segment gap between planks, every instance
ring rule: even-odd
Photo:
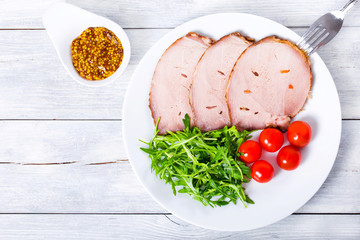
[[[12,162],[0,162],[0,165],[4,165],[9,164],[28,166],[29,165],[36,166],[47,165],[67,165],[71,164],[80,163],[80,161],[69,161],[67,162],[57,162],[39,163],[30,163]],[[113,164],[121,162],[128,162],[128,159],[122,159],[118,160],[105,162],[98,162],[82,164],[83,165],[100,165]]]
[[[0,28],[0,31],[46,31],[46,28]],[[142,27],[136,27],[132,28],[122,28],[125,30],[170,30],[175,28],[163,27],[148,27],[150,28]],[[309,28],[310,26],[305,25],[303,26],[286,26],[284,27],[291,28]],[[342,26],[342,28],[359,28],[360,26]]]
[[[46,31],[46,28],[0,28],[0,31]],[[127,30],[172,30],[176,28],[160,27],[148,28],[144,28],[138,27],[140,28],[122,28],[126,31]],[[284,26],[291,29],[306,29],[310,27],[311,26]],[[342,28],[360,28],[360,26],[342,26]]]
[[[96,212],[92,213],[80,212],[79,213],[73,212],[47,212],[41,213],[37,212],[31,213],[26,212],[22,213],[23,212],[7,213],[1,213],[0,211],[0,216],[3,215],[110,215],[108,216],[115,215],[137,215],[142,216],[155,215],[176,216],[171,213],[167,212],[155,212],[149,213],[143,212],[145,213],[133,212]],[[319,212],[319,213],[314,212],[310,213],[295,213],[297,212],[290,214],[291,215],[305,215],[312,216],[310,215],[319,216],[323,215],[332,216],[360,216],[360,213],[323,213]]]

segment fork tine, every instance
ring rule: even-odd
[[[305,33],[300,39],[297,44],[300,48],[307,47],[305,46],[309,45],[309,40],[315,35],[322,29],[322,26],[320,24],[316,24],[314,23]]]
[[[298,42],[297,44],[299,48],[303,49],[304,51],[304,47],[305,49],[308,45],[304,38],[301,38]]]
[[[301,38],[301,39],[305,40],[309,35],[313,33],[313,31],[317,29],[319,26],[320,25],[315,24],[317,25],[313,24],[305,33]]]
[[[324,41],[325,40],[329,37],[330,33],[329,32],[326,28],[321,28],[321,30],[316,32],[316,33],[311,36],[305,41],[307,44],[308,45],[304,48],[301,48],[305,51],[310,55],[311,54],[324,44],[322,44]]]
[[[302,49],[305,51],[311,46],[311,41],[314,37],[315,36],[320,32],[324,30],[324,29],[321,25],[317,25],[313,24],[309,29],[301,38],[298,42],[297,45]]]
[[[307,52],[309,53],[309,55],[316,51],[319,48],[326,43],[322,42],[327,38],[329,37],[330,33],[326,31],[317,39],[316,44],[313,44],[314,47],[310,50],[312,51]]]
[[[326,32],[326,29],[324,28],[319,28],[319,30],[315,32],[312,36],[309,37],[307,41],[309,43],[307,44],[314,45],[315,45],[315,43],[320,36]]]
[[[324,29],[324,30],[316,39],[312,44],[312,45],[316,47],[313,48],[316,48],[329,34],[329,32]]]

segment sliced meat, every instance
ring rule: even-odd
[[[312,83],[312,76],[309,61],[306,54],[295,45],[288,41],[272,36],[264,39],[252,45],[244,51],[238,60],[233,70],[229,79],[227,98],[230,113],[231,123],[241,130],[246,129],[262,129],[268,127],[278,127],[284,130],[287,129],[291,117],[293,117],[301,110],[307,99]]]
[[[189,115],[192,125],[194,124],[193,115],[189,100],[190,88],[195,67],[200,58],[204,52],[213,42],[213,40],[195,33],[190,33],[176,41],[165,51],[157,64],[152,81],[149,102],[149,104],[155,124],[160,117],[160,121],[158,126],[159,134],[165,134],[168,130],[173,132],[184,129],[184,126],[182,120],[186,113]]]
[[[229,75],[236,61],[244,50],[252,43],[252,40],[243,37],[240,33],[236,32],[223,37],[210,47],[207,49],[197,65],[194,75],[191,91],[191,103],[195,118],[195,125],[203,131],[208,131],[222,128],[227,125],[230,125],[230,121],[229,112],[226,100],[226,92]]]

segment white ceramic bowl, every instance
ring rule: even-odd
[[[60,59],[65,68],[72,78],[83,85],[95,87],[107,85],[116,79],[119,78],[126,68],[130,60],[131,50],[129,39],[123,29],[116,23],[108,19],[89,12],[67,3],[62,2],[53,5],[47,10],[43,16],[43,22],[48,34],[54,45]],[[119,68],[112,75],[105,79],[94,81],[87,80],[81,77],[73,66],[71,54],[71,42],[80,35],[83,31],[90,27],[104,27],[112,31],[121,41],[124,51],[123,60]]]

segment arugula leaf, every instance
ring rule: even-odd
[[[150,142],[140,141],[148,146],[140,149],[148,154],[151,160],[151,170],[161,179],[172,186],[174,196],[177,192],[188,194],[206,206],[210,205],[211,207],[222,206],[232,203],[236,204],[239,198],[246,208],[246,203],[253,204],[254,202],[245,194],[243,184],[249,182],[251,178],[250,169],[239,158],[238,147],[245,141],[251,137],[249,131],[243,131],[239,132],[234,126],[229,128],[226,126],[222,129],[202,133],[199,128],[195,127],[191,128],[189,115],[186,114],[183,120],[185,130],[174,133],[169,131],[167,135],[157,135],[159,119],[157,122],[153,137]]]

